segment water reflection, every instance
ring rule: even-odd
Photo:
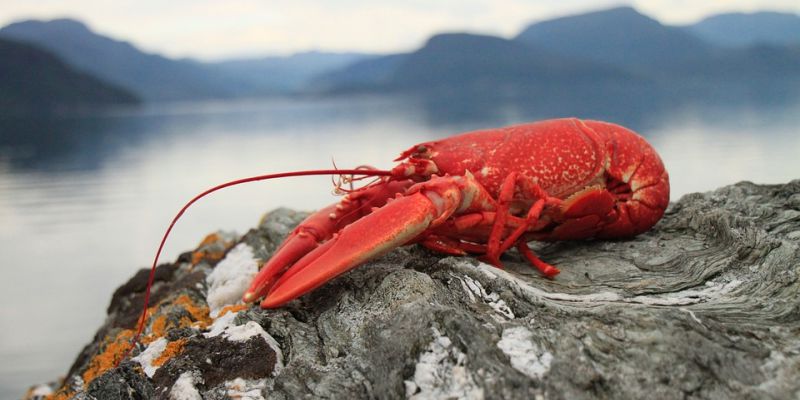
[[[800,177],[800,137],[796,131],[800,118],[800,102],[763,103],[745,95],[735,101],[717,102],[698,97],[696,102],[683,102],[628,92],[588,90],[582,93],[547,92],[540,96],[441,96],[422,100],[409,96],[275,99],[269,100],[148,105],[144,108],[70,119],[0,120],[0,250],[4,257],[0,296],[0,318],[11,326],[27,327],[0,331],[0,387],[15,390],[0,397],[19,396],[27,383],[53,378],[65,371],[71,358],[92,335],[114,288],[139,268],[147,265],[168,220],[188,197],[217,182],[260,173],[331,166],[331,156],[340,167],[367,164],[386,169],[397,154],[412,144],[466,130],[506,125],[530,120],[573,115],[614,121],[641,131],[661,153],[673,179],[673,199],[687,191],[705,190],[744,179],[765,182],[778,182]],[[220,228],[242,232],[254,224],[265,210],[281,206],[312,210],[333,201],[329,177],[285,180],[232,189],[218,194],[190,210],[167,245],[166,260],[195,245],[204,234]]]

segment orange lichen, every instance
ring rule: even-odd
[[[221,260],[224,256],[228,248],[230,248],[233,243],[234,242],[226,241],[217,234],[213,233],[206,236],[198,246],[197,250],[192,253],[192,265],[196,265],[204,260],[212,261],[213,262]],[[221,245],[221,249],[214,246],[219,243]]]
[[[167,333],[168,329],[167,319],[166,315],[160,315],[154,319],[150,326],[151,331],[151,335],[155,338],[159,338],[165,336]]]
[[[122,330],[112,338],[106,338],[106,344],[103,352],[93,357],[89,363],[89,365],[82,375],[85,387],[90,383],[90,382],[110,369],[115,367],[131,346],[131,339],[134,333],[133,330]]]
[[[236,304],[232,305],[228,305],[222,308],[217,316],[220,317],[224,315],[229,312],[237,313],[250,307],[248,304]]]
[[[166,301],[161,303],[150,312],[161,315],[151,317],[151,321],[149,325],[150,332],[140,340],[143,344],[148,344],[160,338],[165,337],[170,330],[178,328],[191,327],[199,329],[204,329],[213,322],[209,315],[209,308],[206,306],[199,306],[193,302],[189,296],[184,294],[171,301]],[[176,322],[168,318],[168,312],[164,309],[176,306],[181,307],[189,313],[191,317],[183,316]]]
[[[72,398],[74,393],[66,386],[61,386],[58,390],[51,394],[44,397],[47,400],[67,400]]]
[[[217,242],[221,239],[219,235],[216,233],[212,233],[208,235],[199,243],[198,247],[208,246]]]
[[[208,306],[199,306],[193,302],[189,296],[185,294],[183,294],[173,301],[171,305],[177,305],[182,307],[192,316],[192,321],[185,317],[181,318],[180,326],[192,326],[196,324],[198,329],[203,329],[209,326],[213,321],[210,317],[209,313],[210,311]]]
[[[218,261],[222,259],[225,253],[224,251],[199,250],[192,253],[192,265],[196,265],[204,260],[214,261]]]
[[[183,338],[168,343],[167,345],[160,355],[152,363],[153,366],[160,366],[167,362],[170,359],[178,355],[182,352],[184,347],[188,340],[189,339]]]

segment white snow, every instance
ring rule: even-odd
[[[274,369],[273,376],[277,375],[283,367],[283,356],[279,345],[276,340],[257,323],[253,321],[249,321],[243,325],[234,325],[234,321],[235,317],[238,313],[229,312],[215,320],[211,326],[210,331],[203,334],[206,338],[215,337],[221,335],[227,340],[232,341],[244,342],[255,336],[261,336],[272,349],[276,356],[276,363]]]
[[[202,382],[202,378],[198,372],[193,371],[191,372],[186,372],[182,373],[173,385],[169,393],[170,400],[203,400],[196,386],[198,383]]]
[[[226,381],[224,384],[226,388],[226,394],[230,399],[251,400],[263,400],[265,399],[262,394],[263,389],[265,389],[267,384],[265,379],[253,380],[248,380],[241,378],[237,378],[231,381]]]
[[[141,353],[131,360],[139,362],[148,377],[152,378],[159,367],[152,364],[154,360],[158,358],[166,348],[168,341],[164,338],[159,338],[149,344],[147,348]]]
[[[234,320],[238,314],[238,312],[228,312],[221,316],[222,317],[215,318],[212,324],[209,328],[209,331],[203,334],[207,338],[219,336],[221,334],[228,328],[233,325]]]
[[[35,387],[31,390],[30,395],[32,398],[49,396],[53,394],[53,390],[49,385],[45,384],[42,384]]]
[[[497,347],[501,349],[510,359],[512,367],[531,378],[540,379],[549,371],[553,356],[550,352],[542,350],[536,343],[532,341],[532,332],[524,327],[520,326],[506,329],[503,331],[501,340],[497,343]]]
[[[436,328],[432,328],[435,337],[425,352],[421,354],[416,366],[413,379],[404,381],[406,392],[406,397],[412,399],[438,399],[447,398],[470,399],[484,399],[483,389],[477,386],[466,366],[467,359],[465,354],[455,347],[447,336],[441,334]]]
[[[245,243],[240,243],[228,252],[224,259],[217,264],[206,279],[209,287],[206,299],[211,311],[211,318],[216,317],[222,307],[240,302],[243,295],[253,278],[257,274],[259,261],[255,258],[253,249]]]

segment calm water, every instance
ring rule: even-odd
[[[522,104],[474,104],[461,107],[447,102],[416,102],[408,99],[364,97],[358,98],[273,100],[245,102],[157,105],[99,116],[54,120],[0,121],[0,251],[4,278],[0,282],[0,361],[0,398],[19,397],[29,385],[62,376],[72,360],[102,321],[113,290],[137,270],[148,265],[163,231],[175,211],[195,193],[225,180],[268,172],[330,167],[332,158],[341,167],[365,164],[387,169],[399,152],[415,143],[462,131],[570,115],[611,120],[638,130],[654,144],[670,171],[674,200],[688,192],[709,190],[742,180],[776,184],[800,177],[800,104],[757,106],[743,104],[732,106],[674,105],[659,113],[639,108],[550,109]],[[194,246],[205,234],[219,229],[243,232],[256,224],[263,212],[279,206],[313,210],[333,201],[329,177],[288,179],[235,188],[216,194],[189,210],[166,246],[165,261]]]

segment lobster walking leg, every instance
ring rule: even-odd
[[[534,266],[546,277],[551,279],[560,273],[560,270],[553,266],[543,261],[536,256],[529,248],[527,243],[523,241],[519,241],[517,245],[518,251]]]
[[[502,236],[506,229],[506,222],[510,207],[510,203],[513,197],[518,174],[515,171],[506,177],[500,189],[500,193],[497,200],[497,210],[494,223],[488,239],[487,252],[483,259],[499,268],[503,267],[499,259],[501,253],[500,249],[501,245]]]

